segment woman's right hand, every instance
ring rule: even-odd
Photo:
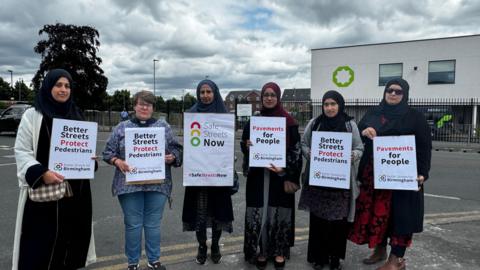
[[[362,131],[362,135],[369,138],[369,139],[373,140],[373,138],[377,136],[376,130],[374,128],[370,127],[367,128]]]
[[[131,170],[130,166],[126,163],[126,161],[120,159],[116,159],[118,160],[115,160],[115,165],[121,172],[125,174],[126,172],[130,172]]]
[[[249,140],[246,140],[246,144],[247,148],[248,148],[254,144]]]
[[[48,184],[53,184],[62,183],[64,180],[64,176],[56,172],[49,170],[48,171],[44,173],[42,177],[45,184],[50,185]]]

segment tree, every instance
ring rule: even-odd
[[[194,105],[197,101],[197,100],[194,96],[187,92],[183,99],[184,105],[184,109],[187,110]]]
[[[13,97],[12,89],[10,85],[11,84],[7,82],[2,78],[0,76],[0,100],[10,100],[11,97]]]
[[[27,101],[31,103],[33,103],[35,97],[35,93],[25,84],[23,80],[21,81],[16,81],[14,89],[13,94],[15,98],[18,98],[19,93],[22,95],[20,96],[22,101]]]
[[[75,101],[80,108],[87,109],[104,109],[107,105],[103,103],[107,98],[106,88],[109,80],[103,75],[104,71],[98,66],[102,63],[102,59],[96,55],[100,44],[98,31],[94,28],[87,26],[66,25],[58,23],[54,25],[46,25],[39,31],[39,35],[45,34],[49,37],[44,40],[40,40],[34,50],[36,53],[41,54],[42,60],[39,69],[34,77],[32,81],[34,89],[38,90],[45,75],[51,69],[58,68],[62,68],[68,71],[72,76],[74,83],[72,90]]]
[[[111,104],[110,103],[111,109],[111,110],[116,111],[122,111],[125,109],[128,111],[133,109],[131,97],[130,99],[130,91],[125,89],[121,90],[119,90],[115,91],[112,97]]]

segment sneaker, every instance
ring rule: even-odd
[[[127,268],[127,270],[139,270],[140,268],[139,269],[139,265],[138,263],[136,264],[129,264]]]
[[[166,267],[161,264],[160,261],[155,261],[157,262],[151,263],[153,264],[149,263],[147,265],[148,270],[166,270]]]

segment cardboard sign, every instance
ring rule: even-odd
[[[374,153],[374,189],[380,189],[405,190],[418,190],[417,173],[416,147],[415,142],[415,138],[412,134],[405,136],[393,136],[375,137],[373,141]]]
[[[322,132],[314,131],[312,134],[309,180],[309,184],[313,186],[331,187],[334,188],[349,189],[350,187],[352,140],[352,134],[344,132]]]
[[[161,127],[152,127],[148,128],[125,128],[125,160],[132,170],[126,174],[126,182],[131,184],[134,183],[155,183],[162,182],[165,178],[165,128]]]
[[[233,186],[234,156],[234,143],[235,139],[234,122],[234,114],[199,113],[184,113],[184,157],[183,172],[184,186]]]
[[[95,160],[91,159],[96,155],[97,123],[92,122],[58,119],[54,118],[52,124],[51,141],[50,146],[49,163],[48,168],[62,175],[67,179],[94,179]]]
[[[254,145],[250,146],[249,157],[249,167],[271,167],[270,163],[277,167],[286,168],[286,117],[251,117],[250,128],[250,141]]]

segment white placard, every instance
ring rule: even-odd
[[[96,155],[97,123],[92,122],[58,119],[54,118],[52,124],[51,141],[50,145],[49,164],[48,168],[62,175],[67,179],[94,179],[95,160],[91,159]]]
[[[418,190],[417,173],[416,148],[415,143],[415,139],[413,135],[408,135],[404,136],[391,136],[375,137],[373,141],[374,161],[374,189],[380,189],[403,190]]]
[[[165,179],[165,127],[150,127],[148,128],[125,128],[125,160],[132,170],[126,174],[126,182],[129,183],[155,181],[157,182]]]
[[[234,124],[234,114],[196,113],[184,113],[184,139],[183,182],[184,186],[233,186],[234,156],[234,143],[235,139]]]
[[[254,145],[250,146],[249,157],[249,167],[270,167],[272,163],[277,167],[286,168],[286,117],[251,117],[250,126],[250,141]]]
[[[349,189],[350,187],[352,140],[352,134],[344,132],[334,132],[314,131],[312,134],[309,179],[309,184],[313,186],[331,187],[334,188]]]
[[[237,116],[251,116],[252,114],[252,104],[237,104]]]

